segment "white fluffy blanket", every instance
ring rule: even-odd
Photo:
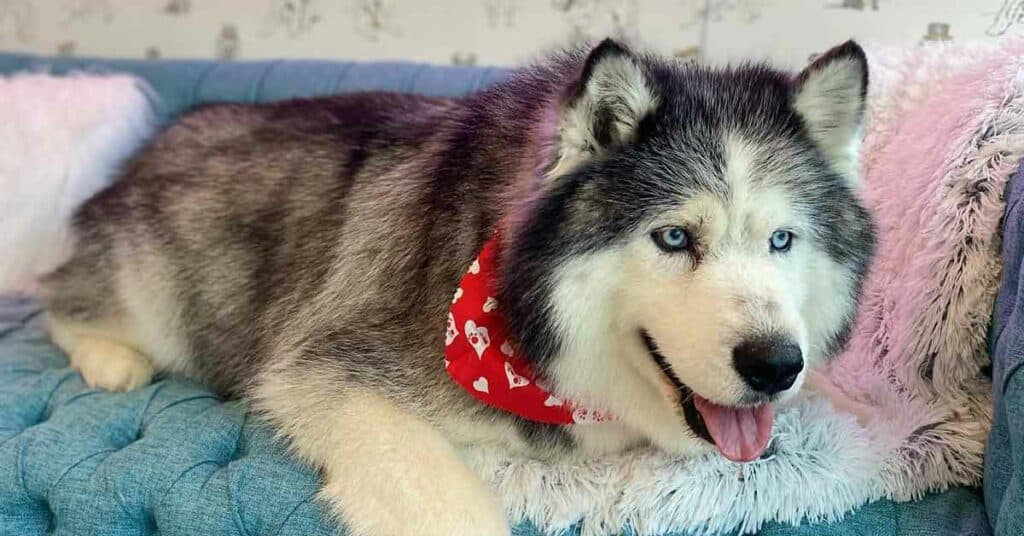
[[[70,247],[69,218],[78,205],[109,182],[118,164],[139,146],[155,125],[146,89],[136,79],[126,76],[79,75],[60,77],[43,74],[20,74],[0,78],[0,293],[30,292],[37,276],[56,267],[67,255]]]

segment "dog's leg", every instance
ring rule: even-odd
[[[66,320],[50,315],[48,322],[48,329],[53,340],[68,355],[71,366],[79,371],[88,386],[111,391],[130,391],[149,384],[154,374],[154,368],[149,358],[117,340],[115,336],[97,326],[90,326]]]
[[[322,500],[355,536],[506,536],[510,534],[508,523],[498,503],[482,481],[459,460],[453,446],[431,425],[379,395],[364,391],[340,390],[338,384],[326,378],[326,371],[307,370],[301,371],[272,367],[262,377],[253,394],[256,405],[287,437],[298,455],[322,469],[323,479]]]
[[[88,386],[111,391],[129,391],[148,385],[152,378],[154,371],[149,359],[130,348],[110,340],[96,337],[85,337],[79,341],[74,350],[70,355],[70,361],[73,367],[81,373]]]

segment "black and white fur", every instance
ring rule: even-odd
[[[873,243],[872,221],[856,197],[856,150],[867,82],[865,54],[852,41],[834,49],[796,76],[756,64],[717,70],[632,51],[607,40],[593,49],[559,53],[480,93],[459,100],[371,93],[257,105],[216,105],[194,111],[171,126],[128,163],[119,181],[87,202],[76,216],[77,250],[72,259],[43,281],[52,335],[90,385],[115,390],[138,388],[159,371],[191,375],[230,396],[244,397],[286,437],[297,455],[323,470],[323,502],[359,536],[509,534],[508,522],[489,490],[459,461],[458,445],[487,444],[542,458],[598,455],[648,443],[684,457],[709,448],[686,411],[690,391],[724,406],[775,403],[799,389],[805,373],[789,388],[768,398],[752,392],[736,371],[732,350],[750,337],[781,337],[798,347],[808,367],[828,359],[844,342]],[[525,353],[558,395],[616,415],[614,422],[568,427],[537,424],[482,406],[448,379],[441,364],[447,308],[463,271],[498,224],[507,240],[502,258],[499,302]],[[658,248],[651,235],[666,226],[685,227],[693,247],[671,254]],[[778,228],[793,232],[793,244],[783,255],[769,249],[769,239]]]

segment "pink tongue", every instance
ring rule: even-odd
[[[731,461],[746,462],[760,458],[766,448],[771,437],[774,415],[772,407],[767,404],[752,408],[738,408],[721,406],[694,394],[695,406],[702,416],[710,434],[720,452]]]

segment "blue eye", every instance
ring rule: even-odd
[[[669,252],[676,252],[683,251],[689,248],[690,244],[690,237],[686,230],[680,227],[668,227],[659,230],[652,233],[652,238],[658,247],[664,251]]]
[[[770,247],[773,252],[787,252],[791,247],[793,235],[790,231],[782,230],[776,230],[772,235],[770,239]]]

